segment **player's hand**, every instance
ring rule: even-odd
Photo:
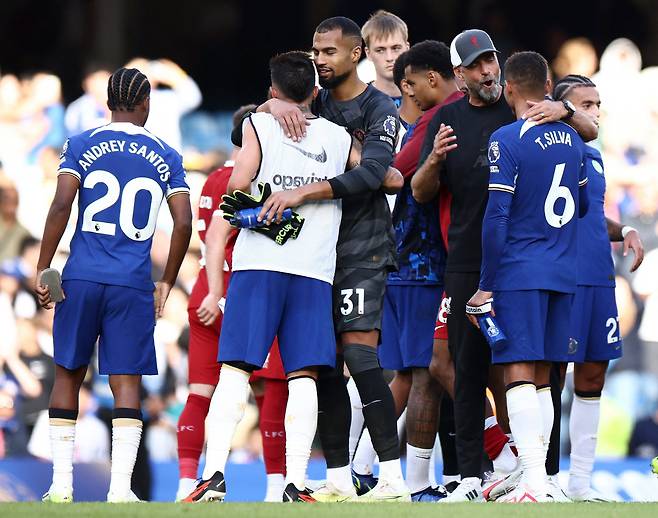
[[[644,258],[644,248],[638,231],[634,229],[627,233],[623,241],[623,257],[627,256],[629,250],[632,250],[634,254],[634,261],[630,268],[631,273],[637,270],[642,263]]]
[[[432,151],[430,155],[435,163],[442,162],[447,158],[447,153],[457,148],[458,146],[456,142],[457,138],[453,133],[455,133],[451,126],[448,126],[442,123],[435,137]]]
[[[165,304],[171,290],[172,286],[171,284],[162,281],[158,281],[155,286],[154,297],[155,313],[156,319],[161,318]]]
[[[310,123],[296,104],[291,103],[277,99],[271,99],[267,101],[270,114],[278,121],[287,137],[296,142],[301,141],[306,135],[306,126],[311,124]]]
[[[55,304],[51,299],[50,295],[50,291],[48,286],[42,285],[41,278],[43,270],[39,270],[37,274],[35,285],[35,292],[36,292],[39,304],[41,307],[48,310],[53,308]],[[65,293],[62,291],[65,300]]]
[[[476,307],[481,306],[486,303],[490,301],[493,297],[493,293],[489,291],[483,291],[479,289],[469,300],[466,305]],[[479,325],[477,319],[474,315],[466,313],[467,318],[473,325],[479,329]],[[492,304],[491,315],[496,316]]]
[[[544,100],[540,102],[526,101],[529,107],[529,108],[522,116],[523,119],[527,119],[535,121],[538,124],[542,124],[550,122],[555,122],[563,119],[568,113],[562,102],[549,100]]]
[[[258,217],[258,221],[264,221],[268,226],[274,221],[280,223],[282,220],[284,209],[297,207],[303,203],[303,198],[297,189],[286,191],[279,191],[271,194],[264,202]]]
[[[209,326],[213,324],[219,315],[220,311],[219,302],[222,296],[217,296],[209,292],[204,298],[196,312],[199,319],[205,326]]]

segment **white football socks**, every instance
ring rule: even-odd
[[[406,452],[407,450],[406,465],[406,482],[412,494],[424,490],[430,486],[429,475],[430,460],[433,452],[433,448],[427,449],[423,448],[419,448],[407,443]]]
[[[284,475],[280,473],[275,473],[271,474],[267,474],[267,486],[266,495],[264,501],[267,502],[282,502],[283,491],[285,487],[284,482]]]
[[[402,473],[400,458],[391,460],[379,462],[379,481],[383,481],[396,488],[404,487],[405,483]],[[427,468],[426,466],[425,475],[427,477]]]
[[[571,445],[570,466],[568,490],[570,494],[576,495],[584,493],[590,489],[591,476],[594,462],[600,413],[600,397],[585,398],[574,396],[570,417],[569,430]]]
[[[351,463],[354,457],[361,436],[364,431],[364,424],[363,405],[361,401],[359,393],[353,378],[350,378],[346,385],[351,405],[351,420],[349,442],[349,458]]]
[[[115,495],[128,495],[131,490],[131,480],[142,433],[142,422],[140,419],[128,418],[114,418],[112,421],[112,434],[111,477],[110,481],[109,494]]]
[[[224,473],[233,435],[238,424],[243,418],[249,394],[249,383],[250,373],[235,368],[223,363],[221,370],[220,378],[212,398],[208,414],[206,418],[206,433],[207,441],[205,466],[202,477],[209,480],[216,471]]]
[[[285,416],[286,446],[286,474],[284,486],[292,482],[299,491],[305,489],[306,472],[312,444],[316,432],[317,424],[318,404],[316,383],[314,379],[307,377],[301,377],[288,380],[288,399]]]
[[[75,426],[76,420],[72,419],[56,418],[49,418],[49,433],[51,446],[53,467],[53,476],[52,483],[55,488],[67,489],[72,488],[73,480],[73,461],[75,434]]]
[[[549,448],[554,418],[554,410],[550,386],[544,387],[537,390],[537,395],[542,416],[543,432],[543,437],[545,453],[546,454]]]
[[[354,489],[350,466],[346,466],[331,468],[327,468],[327,483],[331,483],[336,490],[341,493],[349,493],[354,491]]]
[[[545,467],[545,454],[543,437],[544,429],[538,395],[534,384],[527,383],[515,386],[507,390],[506,397],[510,426],[515,439],[516,445],[523,468],[523,481],[535,492],[540,495],[545,495],[547,491],[547,477]]]
[[[368,429],[365,428],[362,433],[354,456],[352,465],[355,472],[362,475],[368,475],[373,473],[373,466],[377,455],[374,448]]]

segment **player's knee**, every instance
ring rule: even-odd
[[[600,393],[603,388],[605,380],[605,367],[603,366],[596,368],[591,368],[577,366],[574,379],[575,390],[578,392],[589,393]]]
[[[376,348],[367,345],[355,344],[344,344],[344,352],[345,364],[352,375],[356,375],[369,370],[381,368],[379,364],[377,352]]]
[[[288,373],[287,376],[287,380],[288,382],[295,379],[302,378],[310,378],[317,381],[317,369],[311,368],[306,368],[302,369]]]
[[[202,384],[198,383],[194,383],[189,385],[189,393],[193,394],[207,398],[211,398],[213,394],[215,389],[215,385]]]

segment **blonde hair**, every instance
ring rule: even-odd
[[[407,25],[401,18],[394,14],[385,10],[378,10],[370,16],[368,20],[363,26],[361,30],[366,47],[369,46],[371,38],[385,38],[393,35],[399,31],[403,37],[404,41],[408,41],[408,29]]]

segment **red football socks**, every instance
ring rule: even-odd
[[[189,394],[185,407],[179,418],[177,431],[179,466],[179,478],[186,478],[197,479],[199,460],[203,448],[205,427],[205,420],[209,410],[210,403],[211,399],[195,394]]]
[[[260,428],[263,446],[263,455],[267,474],[286,473],[285,464],[285,427],[284,422],[288,393],[287,380],[276,380],[266,379],[265,384],[265,392],[260,417]]]

